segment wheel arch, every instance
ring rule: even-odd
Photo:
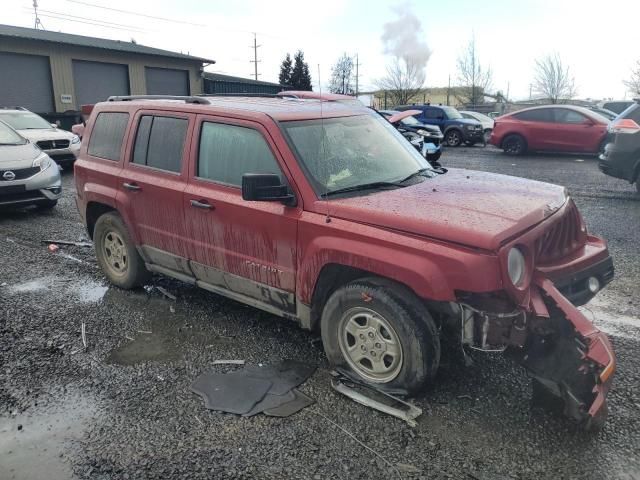
[[[117,213],[117,209],[112,205],[111,205],[97,201],[91,201],[87,203],[85,215],[86,227],[90,238],[93,240],[95,226],[97,221],[99,217],[106,213],[115,211]]]

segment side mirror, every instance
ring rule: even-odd
[[[58,125],[54,123],[52,123],[50,124],[52,128],[56,128],[57,130],[58,126]]]
[[[295,196],[289,192],[288,187],[282,183],[278,174],[255,174],[249,173],[242,176],[242,194],[243,200],[250,201],[277,201],[289,206],[296,206],[296,201]]]

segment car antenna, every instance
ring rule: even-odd
[[[328,169],[329,168],[326,162],[326,148],[325,141],[326,135],[324,126],[323,109],[323,104],[321,80],[320,68],[320,64],[318,64],[318,77],[320,100],[320,110],[321,128],[321,132],[322,163]],[[324,195],[326,204],[326,215],[325,222],[330,224],[331,220],[329,208],[328,190],[328,186],[329,185],[325,184],[325,191]]]

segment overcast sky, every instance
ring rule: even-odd
[[[628,77],[634,62],[640,58],[640,0],[621,0],[609,2],[586,0],[459,0],[455,2],[418,0],[412,2],[383,0],[326,0],[316,3],[297,0],[208,0],[38,0],[42,24],[48,30],[122,40],[134,39],[141,44],[215,59],[217,63],[206,70],[247,77],[253,74],[252,32],[257,32],[260,80],[277,81],[279,65],[286,52],[302,49],[309,64],[315,91],[318,84],[318,64],[324,89],[328,81],[332,63],[341,53],[359,54],[362,89],[373,88],[376,79],[383,75],[389,58],[385,56],[381,37],[386,23],[396,19],[398,6],[411,10],[421,23],[422,30],[416,38],[425,41],[432,53],[426,68],[426,86],[446,86],[450,74],[454,85],[456,78],[456,59],[474,34],[480,59],[493,69],[493,90],[509,91],[511,98],[527,98],[534,73],[535,58],[557,51],[575,76],[580,98],[626,97],[622,80]],[[0,22],[18,26],[33,27],[33,0],[3,0]],[[131,12],[174,20],[174,22],[150,18],[125,12]],[[114,28],[86,23],[105,23]],[[59,14],[75,16],[63,20]],[[118,12],[95,6],[124,10]]]

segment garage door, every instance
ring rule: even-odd
[[[105,101],[110,95],[130,95],[129,84],[128,66],[120,64],[73,60],[73,73],[77,108],[84,104],[93,104],[101,101]]]
[[[0,106],[21,106],[38,113],[49,113],[54,112],[52,81],[49,58],[45,56],[19,54],[0,52]]]
[[[169,95],[189,95],[189,82],[188,71],[184,70],[145,67],[146,84],[147,94],[152,95],[158,95],[162,94]]]

